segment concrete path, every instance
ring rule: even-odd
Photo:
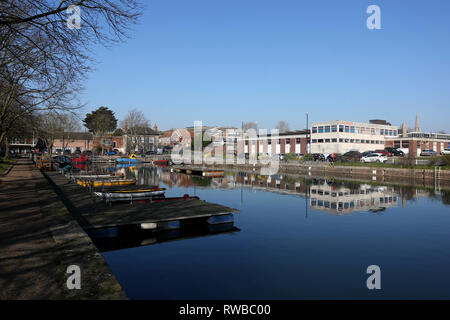
[[[0,300],[33,299],[127,299],[125,294],[104,260],[90,239],[69,212],[46,179],[29,159],[19,159],[6,177],[0,178]],[[82,273],[82,288],[78,290],[68,290],[66,284],[68,275],[66,271],[69,265],[75,265],[80,266]]]
[[[55,275],[60,274],[60,262],[58,254],[57,245],[53,239],[42,214],[40,208],[36,182],[39,178],[33,174],[31,161],[20,159],[6,177],[2,178],[0,184],[0,299],[54,299],[63,298],[63,290],[60,279],[55,279]]]

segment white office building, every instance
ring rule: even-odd
[[[398,127],[390,124],[382,120],[371,120],[370,123],[362,123],[337,120],[338,121],[317,122],[311,124],[311,153],[325,153],[323,154],[337,153],[341,154],[355,150],[361,152],[376,150],[385,148],[385,138],[398,137]]]

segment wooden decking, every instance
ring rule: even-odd
[[[134,203],[132,206],[128,203],[108,205],[99,198],[96,197],[86,189],[72,182],[56,172],[50,172],[46,174],[50,181],[54,183],[57,191],[63,199],[66,205],[78,221],[81,226],[86,230],[129,225],[136,225],[146,223],[159,223],[175,221],[180,221],[185,219],[202,218],[207,218],[213,216],[224,215],[239,212],[239,210],[216,204],[200,200],[187,200],[153,203]]]
[[[224,170],[215,170],[203,168],[195,167],[174,167],[170,170],[173,172],[181,173],[191,175],[196,175],[206,177],[223,177],[224,175]]]

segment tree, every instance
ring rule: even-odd
[[[245,132],[246,131],[249,129],[253,129],[257,130],[258,128],[258,126],[256,122],[246,122],[244,123],[243,124],[242,128]]]
[[[59,110],[64,111],[73,110],[81,106],[77,98],[93,60],[90,56],[91,46],[96,43],[106,45],[124,40],[130,25],[135,23],[141,14],[140,7],[135,0],[1,0],[0,5],[0,143],[1,145],[8,132],[19,118],[37,111]],[[68,8],[74,12],[70,5],[76,5],[81,9],[80,16],[81,28],[70,28]]]
[[[121,122],[121,126],[124,130],[125,134],[127,134],[128,138],[128,146],[131,151],[135,151],[137,148],[142,150],[142,141],[139,136],[142,135],[151,130],[150,126],[150,122],[145,116],[143,112],[134,109],[129,111],[125,117]]]
[[[280,133],[284,133],[289,131],[290,129],[288,122],[284,121],[279,121],[275,128],[279,130]]]
[[[117,128],[113,133],[112,135],[115,136],[123,136],[124,134],[123,130],[121,128]]]
[[[106,107],[102,106],[96,110],[91,113],[88,113],[83,121],[86,128],[96,136],[99,136],[101,140],[102,154],[104,153],[104,144],[103,137],[105,134],[113,132],[117,126],[117,120],[115,116],[113,111],[112,111]]]
[[[62,140],[62,147],[63,153],[70,144],[72,139],[74,138],[74,135],[80,128],[79,120],[74,114],[70,113],[60,113],[54,111],[50,111],[39,114],[39,136],[45,143],[48,150],[51,155],[53,152],[54,141],[58,139]]]

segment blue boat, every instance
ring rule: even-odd
[[[138,161],[137,159],[123,158],[118,158],[114,161],[122,163],[137,163]]]

